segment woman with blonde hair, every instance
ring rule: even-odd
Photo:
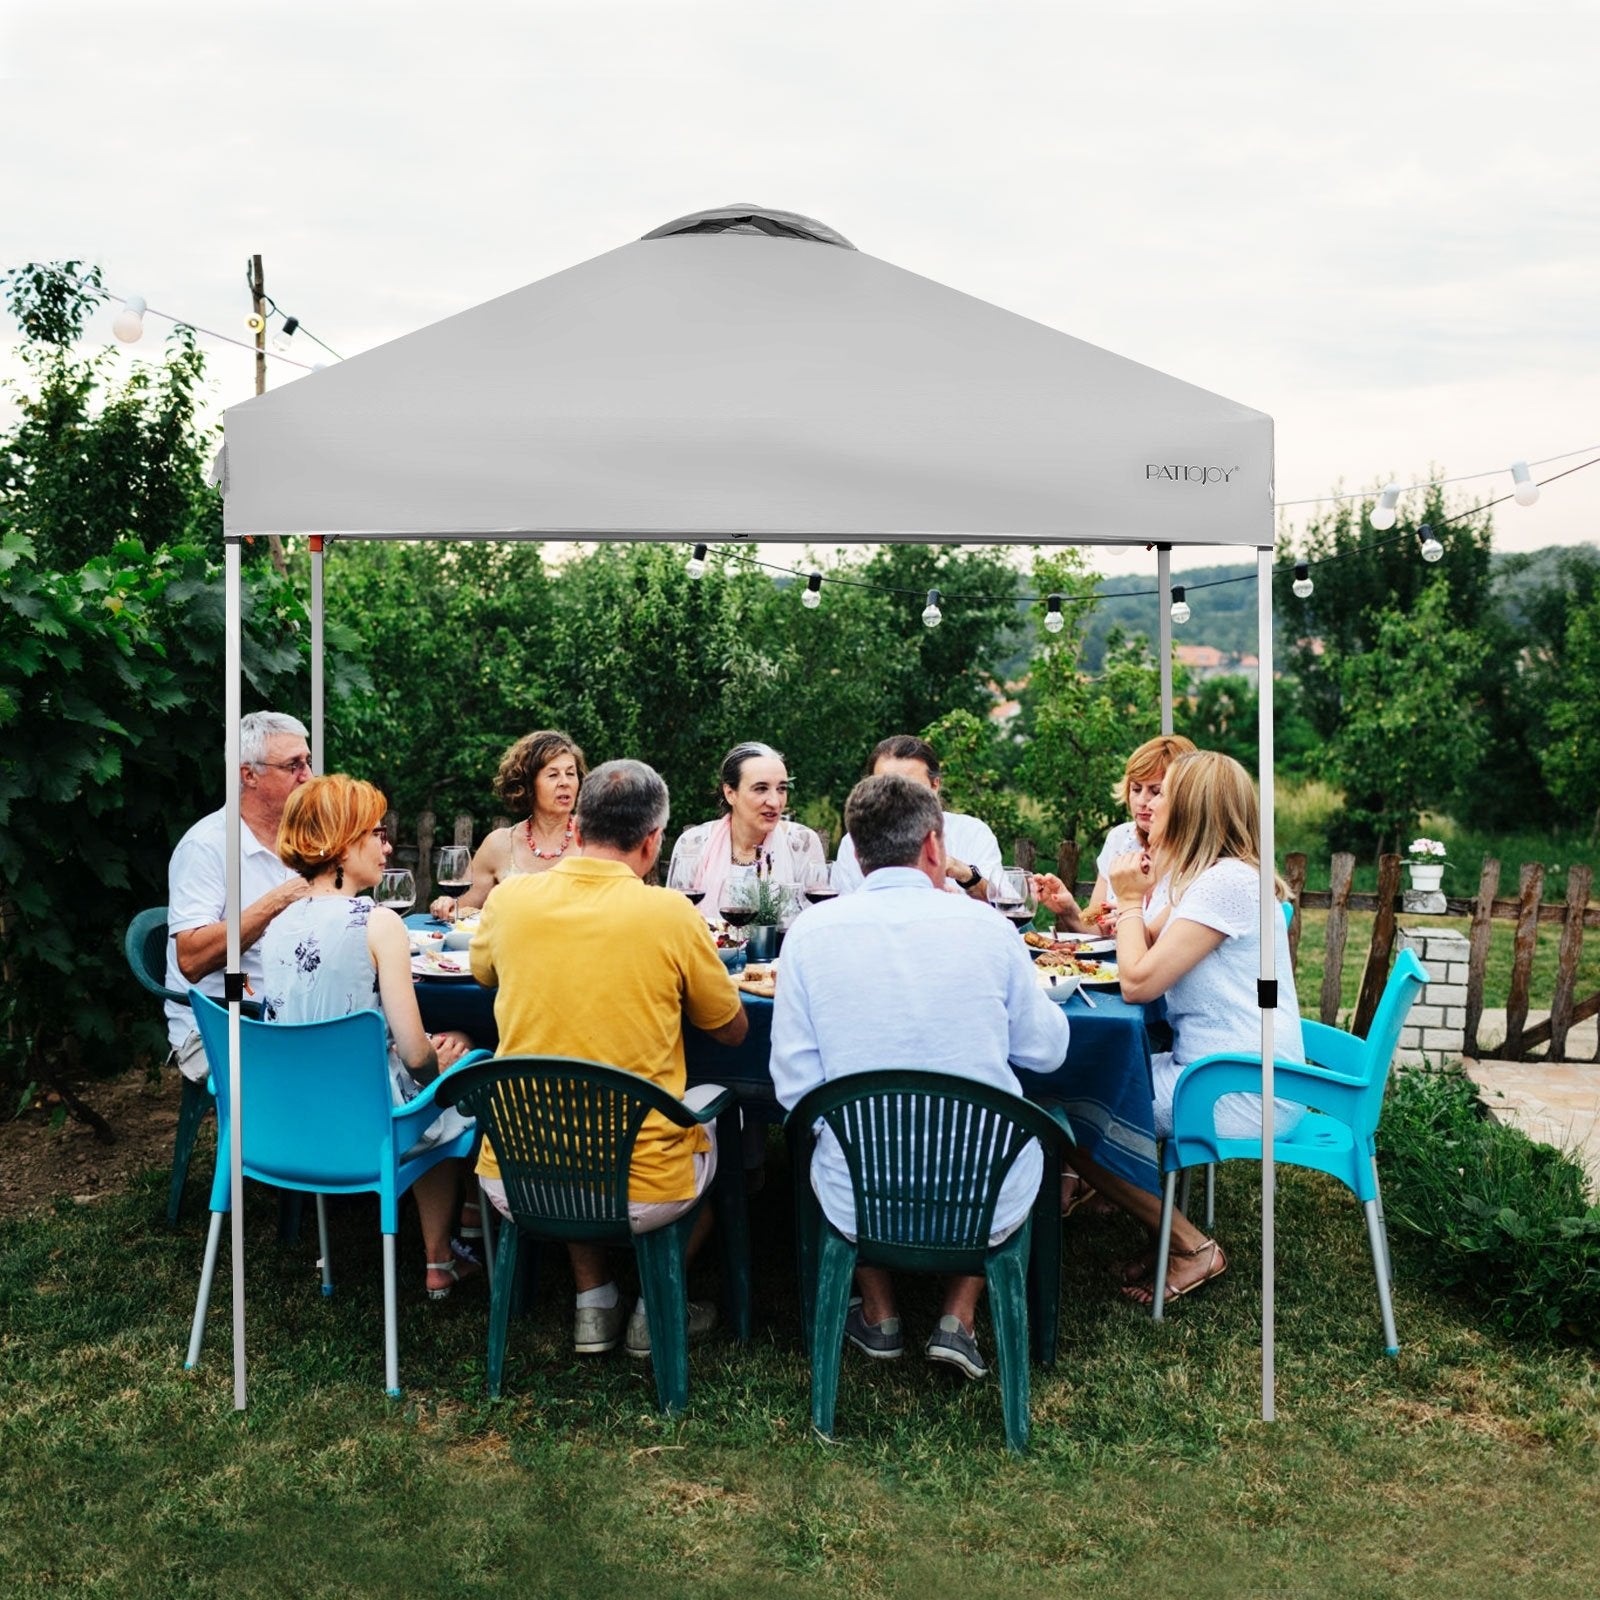
[[[1130,820],[1111,829],[1097,857],[1097,877],[1087,910],[1079,907],[1066,884],[1053,874],[1038,874],[1034,880],[1035,893],[1046,908],[1058,914],[1066,930],[1078,933],[1110,932],[1110,915],[1118,904],[1109,880],[1109,865],[1117,856],[1146,847],[1150,807],[1162,791],[1167,770],[1179,756],[1195,752],[1195,744],[1185,736],[1165,734],[1142,743],[1127,760],[1122,777],[1112,790],[1115,799],[1130,812]]]
[[[278,828],[277,851],[284,863],[306,879],[309,891],[273,921],[262,940],[264,1019],[298,1024],[339,1017],[364,1009],[381,1009],[389,1035],[389,1068],[394,1104],[403,1105],[471,1048],[471,1041],[459,1033],[428,1035],[423,1027],[413,986],[407,930],[398,914],[360,895],[379,883],[391,849],[383,822],[388,800],[374,785],[340,774],[313,777],[291,793]],[[456,1196],[470,1164],[463,1159],[440,1161],[413,1186],[422,1225],[429,1298],[446,1299],[455,1283],[478,1269],[466,1248],[450,1239]],[[472,1124],[453,1108],[441,1112],[407,1155],[461,1135]]]
[[[573,814],[579,790],[588,770],[582,749],[566,734],[556,730],[538,730],[522,737],[502,754],[493,789],[508,811],[524,819],[488,833],[472,860],[472,886],[459,899],[443,894],[430,903],[430,914],[447,922],[462,911],[481,907],[496,884],[509,877],[546,871],[570,852],[574,834]]]
[[[1173,761],[1150,808],[1147,851],[1125,851],[1109,864],[1110,886],[1117,896],[1116,949],[1122,997],[1138,1004],[1164,996],[1174,1049],[1152,1058],[1157,1136],[1171,1136],[1174,1087],[1185,1065],[1211,1053],[1259,1054],[1260,1028],[1256,986],[1260,969],[1260,858],[1259,803],[1254,784],[1239,762],[1217,752],[1193,752]],[[1175,1210],[1166,1299],[1178,1298],[1220,1275],[1227,1267],[1221,1247]],[[1270,920],[1279,976],[1273,1040],[1277,1060],[1304,1062],[1303,1040],[1284,919],[1276,914]],[[1157,1232],[1161,1200],[1079,1156],[1078,1164],[1103,1195]],[[1260,1137],[1260,1095],[1237,1093],[1220,1097],[1213,1112],[1222,1137]],[[1124,1293],[1144,1306],[1153,1301],[1154,1247],[1123,1269]],[[1275,1099],[1276,1132],[1287,1135],[1303,1115],[1303,1106]],[[1276,880],[1278,899],[1287,894],[1281,880]]]

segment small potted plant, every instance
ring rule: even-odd
[[[758,853],[755,873],[741,882],[729,882],[722,914],[731,923],[748,926],[749,931],[745,948],[747,960],[759,963],[776,959],[782,933],[797,912],[799,891],[793,886],[772,879],[770,858],[764,850]]]
[[[1447,847],[1441,841],[1425,838],[1416,838],[1409,844],[1406,853],[1411,889],[1421,892],[1438,892],[1441,888]]]

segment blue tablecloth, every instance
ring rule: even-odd
[[[1022,1088],[1031,1099],[1056,1101],[1065,1108],[1079,1143],[1091,1159],[1140,1188],[1158,1194],[1160,1183],[1154,1128],[1150,1046],[1144,1008],[1124,1002],[1113,992],[1099,991],[1092,1010],[1077,994],[1065,1003],[1072,1031],[1066,1061],[1051,1074],[1019,1073]],[[732,1087],[749,1109],[774,1121],[782,1118],[771,1085],[769,1063],[773,1002],[745,995],[744,1004],[751,1025],[745,1041],[735,1049],[722,1046],[692,1027],[685,1030],[688,1083],[713,1082]],[[467,980],[419,979],[415,985],[424,1024],[431,1031],[461,1029],[478,1045],[492,1050],[499,1040],[493,1013],[494,992]],[[426,915],[406,919],[413,926],[430,926]]]

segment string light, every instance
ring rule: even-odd
[[[1047,610],[1043,626],[1050,634],[1059,634],[1065,626],[1065,618],[1062,612],[1062,596],[1058,593],[1051,593],[1047,600]]]
[[[1540,488],[1532,479],[1529,467],[1526,462],[1514,462],[1511,468],[1513,483],[1513,497],[1517,504],[1525,507],[1534,505],[1539,500]]]
[[[822,573],[813,571],[809,576],[806,588],[801,595],[801,603],[808,609],[815,609],[820,605],[821,597]]]
[[[138,342],[144,333],[143,318],[148,306],[142,296],[132,296],[123,302],[123,309],[117,313],[112,322],[112,331],[116,338],[127,343]]]
[[[1173,623],[1179,625],[1186,624],[1190,619],[1192,614],[1191,609],[1185,598],[1185,586],[1176,585],[1171,588],[1171,598],[1170,615]]]
[[[929,629],[937,628],[944,618],[939,605],[941,594],[939,589],[933,588],[927,591],[927,603],[921,614],[922,623]]]
[[[1396,507],[1401,491],[1399,483],[1391,482],[1381,493],[1378,502],[1369,515],[1368,521],[1375,530],[1383,531],[1394,527],[1397,519]]]
[[[280,352],[286,352],[289,348],[294,335],[299,326],[299,319],[289,315],[284,320],[279,332],[273,338],[274,347]]]
[[[706,571],[707,545],[702,543],[695,545],[692,558],[686,563],[685,573],[692,580],[700,580]]]
[[[1307,562],[1301,561],[1295,564],[1292,591],[1296,597],[1302,600],[1308,599],[1314,591],[1314,584],[1309,575],[1309,567]]]
[[[1441,560],[1445,552],[1443,544],[1436,538],[1430,525],[1424,523],[1415,530],[1423,560],[1429,563],[1436,563]]]

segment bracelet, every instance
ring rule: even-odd
[[[1122,923],[1129,918],[1137,918],[1142,924],[1144,915],[1143,909],[1132,908],[1119,912],[1116,921],[1116,929],[1119,933]]]

